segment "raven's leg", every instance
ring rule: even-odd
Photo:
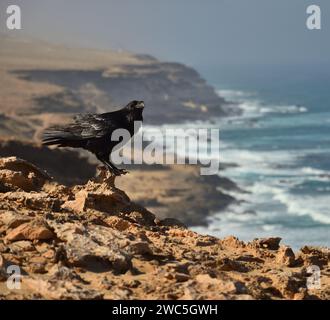
[[[124,169],[120,169],[115,166],[110,160],[107,161],[108,163],[112,168],[115,175],[118,176],[123,175],[128,173],[128,171]]]
[[[98,159],[100,161],[108,168],[110,172],[114,174],[115,176],[119,176],[127,173],[129,172],[123,169],[118,169],[109,159],[109,155],[100,154],[96,154],[96,156]]]
[[[108,156],[107,156],[103,154],[96,154],[97,159],[105,165],[111,173],[114,173],[114,170],[110,163],[107,160]]]

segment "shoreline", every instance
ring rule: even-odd
[[[267,96],[259,95],[252,87],[245,91],[241,88],[239,90],[231,89],[226,89],[228,95],[223,95],[227,99],[237,97],[236,102],[243,105],[244,112],[242,116],[229,119],[229,125],[224,124],[224,130],[228,130],[225,136],[224,160],[238,159],[238,170],[229,168],[225,175],[250,192],[247,197],[243,195],[236,198],[244,200],[240,208],[234,208],[224,216],[219,213],[219,218],[223,222],[213,221],[214,230],[218,224],[224,224],[222,228],[246,241],[252,240],[254,236],[261,237],[272,235],[281,236],[286,242],[296,249],[300,248],[306,241],[304,235],[307,231],[309,235],[309,243],[316,246],[329,245],[329,218],[327,208],[327,196],[325,192],[329,187],[326,183],[327,169],[323,164],[322,149],[312,149],[309,143],[296,151],[293,143],[289,153],[287,144],[290,140],[290,133],[285,129],[301,130],[299,119],[304,124],[311,123],[311,127],[318,118],[314,119],[314,113],[310,112],[311,106],[299,105],[293,99],[278,103]],[[321,161],[322,170],[313,159],[314,152],[316,161]],[[248,129],[250,139],[244,139]],[[217,236],[221,234],[213,230],[212,235]],[[289,121],[295,123],[295,126],[288,125]],[[201,232],[211,232],[208,230],[197,230]],[[329,148],[324,148],[325,156]],[[311,200],[315,196],[316,201]],[[252,214],[246,215],[246,211]],[[238,141],[237,136],[242,138]],[[289,141],[282,144],[285,140]]]

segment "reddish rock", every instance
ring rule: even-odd
[[[24,223],[31,221],[32,218],[28,216],[26,216],[20,215],[14,212],[8,211],[6,212],[1,212],[0,215],[0,221],[4,224],[9,228],[15,228]]]
[[[275,250],[279,249],[279,244],[281,240],[281,238],[279,237],[271,237],[269,238],[254,239],[252,243],[252,245],[259,248],[264,248],[266,249]]]
[[[113,216],[106,218],[104,221],[111,227],[116,229],[120,231],[123,231],[129,228],[131,224],[129,221],[123,219],[116,216]]]
[[[295,265],[295,261],[296,261],[294,252],[293,251],[290,247],[285,246],[281,246],[276,256],[276,262],[279,262],[277,263],[282,264],[291,267]]]
[[[55,236],[53,232],[49,229],[46,223],[42,220],[34,220],[34,221],[27,223],[25,223],[19,226],[11,231],[6,235],[5,239],[9,241],[28,240],[46,240],[53,239]]]
[[[160,220],[159,224],[163,226],[169,226],[174,227],[187,228],[185,224],[184,224],[178,220],[173,218],[165,218],[167,219]]]
[[[24,160],[14,157],[10,157],[6,158],[0,158],[0,181],[2,185],[7,186],[10,190],[14,190],[21,189],[25,191],[37,191],[41,189],[45,182],[51,180],[51,177],[41,170],[32,164]]]

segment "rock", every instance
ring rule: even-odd
[[[306,288],[300,288],[298,292],[294,294],[293,299],[294,300],[304,300],[308,298],[308,292]]]
[[[184,273],[175,273],[174,275],[174,279],[178,282],[184,282],[190,280],[190,276]]]
[[[19,226],[11,231],[6,235],[5,239],[9,241],[28,240],[47,240],[52,239],[55,237],[54,233],[50,230],[48,226],[44,221],[45,220],[39,219],[41,220],[35,220],[28,223],[25,223]]]
[[[43,210],[47,209],[55,211],[59,211],[62,201],[60,199],[52,197],[47,194],[43,192],[36,193],[20,192],[10,192],[5,194],[0,194],[0,203],[3,203],[7,202],[10,207],[18,207],[20,206],[27,209],[38,210]]]
[[[70,208],[75,211],[79,213],[84,211],[88,209],[92,209],[100,211],[114,214],[118,212],[127,205],[128,201],[126,197],[122,194],[119,195],[111,190],[90,192],[89,191],[81,190],[75,196],[75,201],[68,201],[62,206],[65,208]]]
[[[115,216],[113,216],[106,218],[104,221],[111,227],[120,231],[123,231],[129,228],[130,226],[131,225],[129,221],[123,219]]]
[[[309,246],[305,245],[300,250],[302,253],[307,254],[321,254],[323,253],[328,255],[329,257],[330,255],[330,250],[326,248],[321,248],[313,246]]]
[[[41,257],[34,257],[34,258],[29,260],[29,263],[28,268],[30,272],[39,274],[43,274],[47,272],[46,269],[46,263],[47,263],[46,259],[45,259]]]
[[[273,280],[273,286],[278,289],[284,298],[289,299],[294,299],[295,295],[300,292],[306,287],[306,277],[301,274],[290,275],[281,273],[277,275],[276,275]]]
[[[66,242],[63,246],[69,263],[75,266],[81,266],[90,269],[102,267],[107,268],[107,265],[117,272],[126,272],[131,266],[131,258],[127,250],[125,251],[121,242],[124,238],[119,232],[113,229],[97,226],[92,226],[87,228],[81,229],[74,224],[67,223],[63,226],[58,224],[52,224],[52,225],[58,238]]]
[[[187,226],[183,223],[176,219],[172,218],[166,218],[162,220],[160,220],[159,224],[163,226],[176,227],[183,228],[187,228]]]
[[[9,211],[7,212],[0,212],[0,221],[4,224],[9,228],[15,228],[24,223],[31,221],[31,217],[27,216],[20,215],[14,212]]]
[[[196,276],[195,280],[190,280],[185,282],[185,286],[184,295],[179,299],[225,299],[229,295],[238,293],[237,292],[238,281],[228,280],[230,279],[224,280],[218,280],[220,279],[210,277],[210,275],[206,274],[201,274]]]
[[[142,283],[138,280],[131,280],[127,282],[126,281],[125,285],[130,288],[138,288],[141,284]]]
[[[135,206],[132,208],[129,209],[134,209],[131,211],[129,211],[125,213],[125,217],[129,218],[130,219],[134,222],[140,225],[147,226],[154,226],[155,224],[155,215],[148,211],[144,209],[143,210],[135,211],[133,210],[135,209],[139,209],[141,208]]]
[[[245,245],[244,242],[240,241],[237,237],[231,236],[229,236],[221,240],[221,244],[222,244],[227,247],[237,248],[241,248],[246,246]]]
[[[0,255],[0,269],[2,269],[5,265],[5,260],[1,254]]]
[[[281,240],[281,238],[279,237],[269,237],[271,238],[254,239],[253,243],[251,244],[259,248],[264,248],[272,250],[276,250],[279,249],[279,244]]]
[[[276,262],[278,262],[280,264],[287,265],[285,266],[291,267],[295,265],[295,257],[294,253],[290,247],[285,246],[281,246],[277,253],[276,258]]]
[[[60,281],[58,280],[67,281],[75,281],[87,284],[88,282],[84,280],[73,270],[67,267],[56,264],[48,271],[48,273],[51,281]]]
[[[236,261],[232,259],[226,257],[221,259],[220,258],[217,262],[217,266],[218,265],[220,270],[225,271],[230,271],[247,272],[248,270],[248,269],[242,262]]]
[[[7,274],[5,270],[6,261],[2,255],[0,253],[0,281],[3,281],[7,279]]]
[[[197,238],[195,242],[195,245],[198,246],[205,247],[214,245],[216,242],[214,238],[210,237],[205,237],[201,238]]]
[[[153,254],[152,250],[147,242],[143,241],[141,242],[134,242],[129,244],[129,250],[132,254],[145,255],[151,255]]]
[[[72,240],[75,234],[82,235],[86,234],[86,227],[79,223],[65,222],[67,223],[59,223],[56,221],[48,221],[49,225],[51,226],[55,233],[58,238],[59,239],[67,242]]]
[[[122,191],[118,189],[114,186],[114,177],[106,170],[105,172],[101,170],[102,174],[98,176],[93,180],[89,181],[84,187],[83,189],[78,187],[73,189],[73,193],[75,194],[75,200],[71,201],[68,201],[63,204],[63,208],[71,209],[77,213],[85,211],[91,209],[107,213],[114,214],[118,214],[119,212],[130,204],[130,200],[126,194]]]
[[[40,279],[28,278],[24,277],[22,281],[22,287],[36,293],[40,295],[45,299],[66,300],[66,299],[73,300],[94,300],[103,298],[103,294],[91,289],[85,288],[85,286],[74,282],[64,281],[58,281],[54,282]]]
[[[41,189],[45,182],[51,180],[51,177],[41,170],[32,164],[24,160],[13,157],[7,158],[0,158],[0,181],[2,185],[7,186],[10,190],[14,190],[21,189],[25,191],[37,191]]]
[[[301,254],[300,252],[299,257],[303,262],[305,266],[315,265],[321,268],[323,270],[324,266],[328,265],[330,261],[330,249],[328,248],[321,248],[310,246],[305,246],[301,248]]]
[[[171,263],[167,263],[165,267],[166,267],[167,272],[168,272],[171,274],[177,273],[181,273],[188,274],[189,273],[188,269],[191,264],[191,263],[188,262],[184,263],[175,262]]]
[[[31,242],[29,241],[24,240],[20,241],[17,241],[9,245],[10,250],[17,253],[22,252],[27,252],[35,250],[35,249]]]
[[[96,270],[99,268],[106,270],[109,266],[115,271],[122,273],[126,272],[131,266],[130,257],[124,253],[114,250],[105,246],[100,246],[95,242],[86,237],[79,235],[77,235],[72,239],[73,241],[64,246],[67,256],[68,261],[71,265],[85,268],[88,270]],[[105,264],[101,263],[104,262]]]

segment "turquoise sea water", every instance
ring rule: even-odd
[[[222,161],[238,163],[239,167],[227,169],[222,174],[232,179],[250,193],[233,195],[242,201],[238,204],[231,206],[226,213],[215,214],[210,220],[210,226],[206,228],[194,228],[199,231],[220,236],[233,234],[244,240],[250,240],[256,237],[281,236],[284,242],[296,249],[305,244],[330,246],[330,69],[325,67],[274,67],[244,68],[237,70],[215,68],[200,70],[205,78],[217,89],[219,94],[228,100],[237,102],[244,111],[243,116],[218,121],[221,131],[221,153]]]

